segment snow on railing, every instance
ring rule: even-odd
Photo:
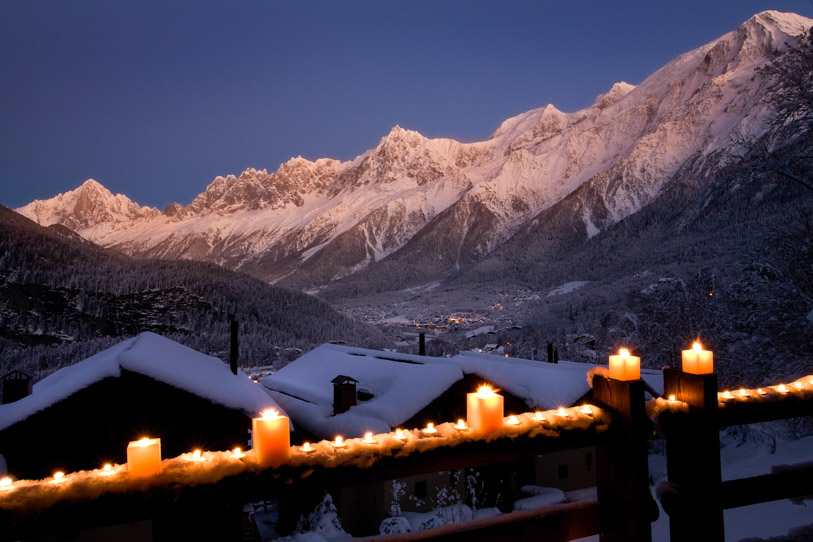
[[[763,403],[773,403],[791,397],[795,397],[801,399],[806,399],[813,398],[813,376],[809,375],[788,384],[781,383],[777,385],[754,389],[739,389],[735,391],[726,390],[718,393],[718,404],[720,408],[724,408],[728,405],[742,403],[756,404]]]
[[[445,423],[421,429],[397,429],[392,432],[341,440],[343,445],[337,446],[335,441],[326,440],[291,447],[290,456],[283,466],[297,468],[320,467],[326,468],[341,467],[367,468],[386,457],[401,458],[439,448],[448,448],[469,442],[489,442],[503,438],[530,437],[558,438],[563,431],[589,431],[602,432],[608,428],[611,421],[610,413],[591,405],[514,415],[505,418],[501,429],[488,432],[479,432],[462,423]],[[191,486],[216,483],[227,477],[247,473],[258,473],[265,470],[257,461],[254,450],[243,451],[237,449],[229,451],[195,451],[161,461],[161,472],[150,476],[134,477],[128,471],[127,464],[106,465],[99,469],[60,474],[58,478],[13,481],[9,476],[0,480],[0,509],[33,511],[47,508],[61,501],[87,501],[96,499],[105,494],[120,494],[176,485]]]

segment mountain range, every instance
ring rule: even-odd
[[[764,68],[803,40],[813,21],[799,15],[769,11],[753,16],[731,33],[676,58],[636,86],[621,81],[583,110],[566,114],[550,104],[506,120],[487,141],[471,143],[429,138],[396,125],[373,149],[350,161],[291,159],[272,173],[249,168],[237,176],[217,177],[188,205],[170,204],[162,211],[136,204],[122,194],[114,195],[93,179],[55,198],[35,201],[16,210],[43,225],[62,224],[94,243],[137,257],[202,260],[245,272],[269,282],[305,290],[341,289],[342,279],[356,275],[376,278],[373,290],[396,290],[438,280],[450,280],[505,251],[505,247],[531,235],[544,241],[565,222],[568,241],[585,242],[643,210],[665,192],[690,178],[696,185],[740,161],[757,140],[764,142],[775,124],[777,107],[768,98],[777,76]]]

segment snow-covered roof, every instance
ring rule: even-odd
[[[570,406],[591,390],[586,378],[586,373],[596,365],[563,361],[554,364],[517,358],[504,357],[470,351],[466,351],[451,358],[440,358],[443,362],[455,364],[466,374],[474,374],[521,399],[530,407],[544,410]],[[663,383],[660,371],[641,369],[641,376],[657,393],[662,393]]]
[[[87,359],[57,371],[34,385],[32,394],[15,402],[0,406],[0,431],[64,399],[94,383],[110,377],[120,377],[122,368],[152,378],[229,408],[241,410],[250,416],[256,416],[266,408],[280,408],[261,387],[251,381],[245,373],[232,374],[228,365],[217,358],[203,354],[149,331],[115,345]]]
[[[318,437],[329,438],[339,434],[349,438],[362,436],[366,431],[387,432],[411,418],[467,374],[473,374],[514,395],[527,403],[530,408],[549,409],[572,405],[591,390],[586,375],[595,365],[562,361],[556,364],[470,352],[465,352],[451,358],[412,355],[356,348],[332,344],[324,344],[309,352],[275,373],[262,379],[261,383],[292,418],[294,422]],[[344,413],[333,416],[333,379],[339,375],[346,375],[358,380],[358,389],[372,393],[373,399],[361,401]],[[661,372],[643,369],[642,378],[660,394],[663,388]]]
[[[427,362],[434,358],[349,347],[324,343],[273,374],[261,379],[260,383],[268,389],[271,395],[291,416],[295,424],[322,438],[331,438],[338,433],[347,437],[358,437],[369,431],[376,433],[388,432],[414,415],[463,377],[461,370],[453,365]],[[333,379],[338,375],[346,375],[358,380],[357,389],[369,392],[373,397],[366,401],[361,401],[344,413],[333,416]]]

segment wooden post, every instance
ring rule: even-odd
[[[657,519],[658,509],[650,493],[648,466],[648,437],[652,429],[652,424],[646,414],[644,395],[645,386],[643,380],[621,381],[597,375],[593,377],[593,395],[597,405],[610,411],[615,415],[609,430],[598,442],[596,460],[597,490],[602,526],[600,538],[601,542],[629,541],[651,542],[651,522]]]
[[[721,488],[720,442],[718,420],[717,378],[715,374],[697,375],[670,368],[663,368],[665,396],[674,395],[677,400],[689,403],[689,413],[664,413],[659,420],[666,437],[667,451],[667,470],[670,489],[661,496],[661,504],[670,517],[670,542],[725,541]]]

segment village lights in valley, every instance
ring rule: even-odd
[[[621,348],[618,355],[609,355],[609,377],[616,380],[627,381],[631,381],[640,379],[640,357],[630,355],[630,351],[625,348]]]
[[[373,435],[372,432],[366,432],[361,442],[364,444],[372,445],[377,444],[377,440],[374,439],[372,435]]]
[[[151,439],[146,437],[137,441],[133,441],[128,444],[127,451],[127,467],[131,477],[139,477],[150,476],[161,472],[161,445],[160,438]]]
[[[261,417],[252,419],[252,447],[255,451],[255,459],[263,467],[282,464],[290,458],[290,431],[289,418],[281,415],[276,409],[266,409],[261,413]]]
[[[503,427],[504,407],[504,399],[502,395],[497,394],[491,386],[484,385],[479,387],[476,393],[471,393],[467,394],[467,421],[469,426],[476,431],[484,433],[498,431]]]
[[[702,344],[698,341],[694,341],[691,350],[682,350],[682,370],[687,373],[694,374],[713,374],[713,352],[702,349]]]
[[[346,447],[346,442],[345,442],[343,437],[341,436],[336,436],[334,441],[330,444],[335,448],[342,448]]]

